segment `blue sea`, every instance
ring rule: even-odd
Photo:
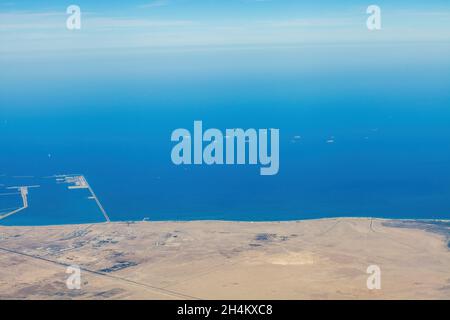
[[[70,190],[47,176],[77,173],[85,176],[112,220],[201,220],[208,219],[252,221],[364,216],[397,218],[450,219],[450,58],[450,43],[430,43],[425,45],[404,44],[326,45],[164,50],[118,50],[67,54],[5,55],[0,58],[0,193],[12,192],[5,187],[20,185],[41,185],[29,190],[29,208],[1,221],[1,225],[38,225],[103,222],[103,216],[86,190]],[[175,166],[171,160],[171,134],[174,129],[186,128],[192,131],[194,120],[202,120],[204,128],[280,128],[280,170],[276,176],[260,176],[258,166]],[[18,194],[0,196],[0,213],[22,205]]]

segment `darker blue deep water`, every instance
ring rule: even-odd
[[[3,67],[4,75],[1,79],[0,143],[2,148],[0,167],[0,192],[9,192],[4,187],[20,184],[41,184],[41,189],[30,189],[30,208],[0,222],[5,225],[35,225],[77,223],[103,221],[101,213],[84,190],[70,191],[43,176],[66,173],[82,173],[87,178],[112,220],[184,220],[207,219],[243,220],[287,220],[343,216],[366,216],[400,218],[450,218],[450,70],[448,61],[442,60],[431,62],[404,55],[408,48],[397,51],[389,49],[367,56],[362,49],[342,49],[330,55],[328,49],[309,49],[297,51],[268,50],[255,56],[255,52],[201,52],[145,54],[130,53],[105,57],[93,56],[17,58]],[[193,120],[202,120],[205,128],[280,128],[280,170],[277,176],[259,176],[259,166],[174,166],[171,161],[171,132],[178,127],[192,130]],[[20,206],[20,196],[1,196],[0,209]],[[443,56],[450,51],[446,47],[435,49]],[[31,175],[35,178],[12,178]],[[325,143],[332,137],[335,143]]]

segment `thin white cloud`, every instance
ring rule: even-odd
[[[172,20],[140,19],[118,18],[106,17],[104,18],[98,17],[86,19],[86,26],[89,26],[97,28],[137,28],[141,29],[148,28],[175,27],[181,27],[190,26],[195,24],[195,22],[191,20]]]
[[[65,31],[66,25],[67,14],[59,12],[17,12],[15,13],[0,13],[0,32],[17,32],[21,31],[25,32],[28,30],[31,32],[36,30],[53,29],[56,31]],[[187,20],[154,19],[136,18],[108,17],[99,17],[92,13],[86,13],[82,12],[82,28],[96,31],[100,29],[118,29],[135,28],[139,29],[173,27],[183,27],[193,25],[195,21]]]
[[[82,30],[72,31],[66,30],[66,19],[68,15],[64,12],[16,12],[0,13],[0,43],[7,43],[9,46],[0,46],[0,52],[21,52],[69,50],[73,48],[87,49],[130,48],[143,47],[147,48],[184,47],[266,46],[287,46],[304,44],[352,43],[431,41],[450,41],[450,28],[444,28],[450,24],[447,20],[436,25],[436,19],[425,19],[419,28],[411,23],[404,22],[396,18],[405,16],[392,14],[386,19],[380,32],[368,32],[365,25],[365,16],[354,15],[298,18],[294,19],[260,20],[254,16],[252,20],[238,21],[232,19],[215,21],[209,17],[196,20],[171,19],[136,17],[101,16],[93,12],[82,12]],[[394,25],[388,21],[395,21]]]
[[[272,27],[290,28],[307,27],[338,27],[354,25],[359,22],[355,19],[347,18],[299,18],[297,19],[282,20],[266,21],[261,21],[261,23]]]
[[[137,6],[140,8],[148,8],[163,7],[169,5],[169,1],[167,0],[154,0],[154,1],[144,4]]]
[[[0,13],[0,31],[17,31],[30,29],[31,30],[48,29],[54,28],[60,20],[65,24],[65,16],[66,16],[64,12],[9,12],[7,13]]]

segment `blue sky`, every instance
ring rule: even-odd
[[[269,46],[326,43],[419,42],[450,42],[450,4],[446,1],[433,0],[429,1],[348,1],[240,0],[151,0],[129,1],[18,1],[0,1],[0,52],[17,54],[47,51],[60,51],[77,49],[96,50],[107,50],[123,48],[258,46]],[[365,26],[367,6],[375,3],[382,8],[382,31],[369,33]],[[82,31],[68,31],[65,27],[66,9],[69,4],[78,4],[82,11]]]

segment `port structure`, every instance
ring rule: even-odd
[[[84,175],[78,174],[66,174],[64,175],[55,175],[54,178],[56,178],[57,183],[64,183],[69,184],[68,188],[69,190],[80,189],[87,189],[91,195],[88,199],[94,200],[105,218],[106,222],[110,223],[110,219],[108,215],[91,187],[88,182]]]
[[[41,187],[38,185],[32,185],[30,186],[17,186],[9,187],[6,189],[11,190],[18,190],[18,193],[14,193],[0,194],[1,195],[3,195],[20,194],[22,198],[22,207],[16,209],[12,211],[5,213],[7,214],[0,215],[0,220],[2,220],[28,208],[28,189],[30,188],[34,188]]]

